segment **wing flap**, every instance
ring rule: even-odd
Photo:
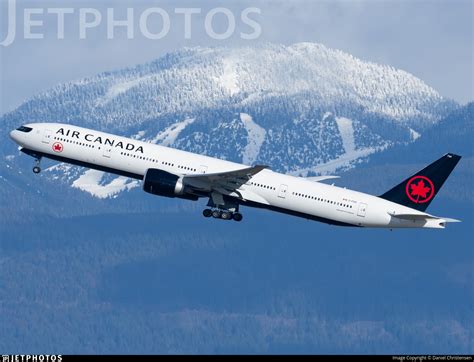
[[[214,190],[220,192],[225,191],[230,192],[234,191],[247,182],[256,174],[269,167],[268,166],[260,165],[259,165],[231,171],[215,173],[192,175],[187,175],[183,176],[183,183],[187,186],[203,191],[210,191]]]

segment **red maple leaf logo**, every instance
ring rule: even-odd
[[[411,191],[411,195],[414,196],[423,197],[421,198],[426,198],[427,193],[432,189],[430,188],[425,186],[423,179],[418,182],[418,184],[413,183],[410,185]]]
[[[415,176],[409,180],[406,186],[406,193],[410,200],[416,203],[424,203],[429,201],[434,195],[434,186],[432,181],[428,178],[424,176]]]
[[[62,152],[63,148],[63,145],[61,143],[57,142],[55,143],[54,143],[52,147],[53,151],[58,152]]]

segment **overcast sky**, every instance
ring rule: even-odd
[[[91,1],[83,0],[67,1],[28,1],[16,0],[16,37],[10,46],[0,46],[1,93],[0,98],[0,114],[12,110],[28,98],[58,83],[151,60],[180,47],[201,45],[224,46],[250,45],[260,42],[273,42],[287,44],[304,41],[319,42],[329,47],[342,50],[360,58],[401,68],[419,77],[442,94],[461,103],[473,100],[473,2],[468,0],[434,1],[268,1],[145,1]],[[159,40],[146,39],[140,27],[140,17],[145,10],[153,7],[160,7],[169,15],[170,25],[169,32]],[[214,7],[227,7],[235,18],[235,31],[225,40],[212,39],[205,27],[206,16]],[[107,38],[107,8],[113,8],[116,19],[125,19],[127,6],[133,8],[134,35],[128,40],[125,28],[117,29],[112,40]],[[102,17],[101,25],[86,30],[86,39],[79,39],[80,26],[79,17],[80,8],[96,8]],[[44,34],[44,39],[24,39],[24,10],[28,8],[40,8],[43,13],[31,15],[31,20],[44,22],[30,29],[33,34]],[[0,41],[5,42],[11,22],[7,0],[0,0]],[[58,16],[48,13],[48,8],[73,8],[73,14],[66,14],[64,39],[57,39]],[[255,39],[242,39],[241,33],[257,35],[256,29],[240,18],[243,10],[250,7],[258,8],[260,13],[253,11],[247,16],[261,27],[261,34]],[[200,8],[200,13],[191,16],[190,39],[186,39],[184,15],[175,13],[175,8]],[[164,28],[160,15],[154,13],[148,18],[147,29],[152,33],[157,33]],[[221,12],[213,18],[212,29],[217,33],[223,33],[227,28],[227,18]],[[90,13],[87,21],[92,21]]]

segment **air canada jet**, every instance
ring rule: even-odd
[[[434,216],[425,212],[427,208],[461,157],[450,152],[380,196],[375,196],[319,182],[336,176],[296,177],[275,172],[262,165],[248,166],[175,149],[66,124],[52,123],[33,123],[24,125],[10,132],[11,138],[20,146],[20,150],[35,159],[34,174],[41,171],[40,164],[42,157],[141,180],[144,191],[154,195],[191,200],[208,199],[207,208],[202,211],[204,216],[218,219],[241,221],[243,217],[239,210],[241,206],[258,207],[335,225],[346,226],[386,228],[444,228],[447,223],[459,220]]]

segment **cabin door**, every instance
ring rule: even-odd
[[[289,187],[285,184],[281,184],[279,190],[278,197],[281,198],[285,199],[286,197],[287,192],[288,188]]]
[[[111,158],[112,148],[112,146],[104,146],[103,153],[103,157],[107,158]]]
[[[367,204],[365,203],[360,203],[359,206],[357,215],[361,217],[365,217],[366,216]]]
[[[51,140],[52,136],[52,131],[50,130],[45,130],[43,136],[42,142],[46,144],[49,144]]]

